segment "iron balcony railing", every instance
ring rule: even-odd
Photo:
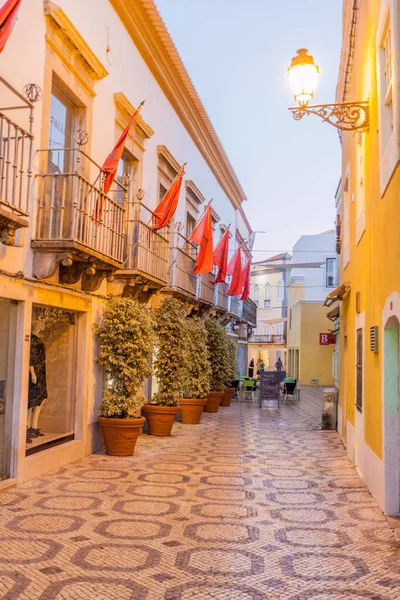
[[[40,151],[47,156],[47,172],[36,176],[39,182],[36,241],[46,242],[47,247],[55,246],[62,247],[64,241],[67,246],[72,243],[81,245],[114,260],[122,263],[124,259],[125,237],[125,210],[126,188],[117,181],[114,182],[114,189],[106,195],[102,192],[103,173],[100,167],[84,152],[74,149],[49,149]]]
[[[150,226],[138,220],[133,220],[132,242],[132,249],[128,253],[128,259],[126,267],[129,269],[134,269],[159,280],[166,283],[167,282],[168,262],[168,240],[158,233],[152,230]]]
[[[267,344],[276,344],[285,345],[286,343],[286,336],[284,335],[255,335],[251,336],[249,341],[250,343]]]
[[[214,287],[211,283],[214,279],[214,274],[208,273],[198,277],[198,298],[210,304],[214,304],[215,294]]]
[[[11,86],[7,81],[0,77],[2,102],[9,105],[0,107],[0,207],[6,208],[13,214],[24,216],[28,216],[29,210],[29,196],[32,173],[31,169],[33,136],[32,132],[34,107],[26,98]],[[25,118],[21,115],[20,124],[9,117],[7,113],[11,111],[21,111],[25,111]],[[20,126],[23,121],[24,126]]]
[[[257,307],[255,303],[249,298],[243,302],[243,310],[242,314],[243,320],[255,326],[257,322]]]
[[[27,216],[29,212],[29,195],[31,176],[32,178],[31,166],[32,146],[33,136],[18,125],[4,114],[0,112],[0,205],[7,207],[11,212],[22,215]]]
[[[226,283],[219,283],[218,286],[217,305],[222,308],[228,310],[229,308],[229,297],[227,294],[228,288],[229,290],[229,285]]]
[[[174,233],[173,236],[172,246],[170,248],[170,258],[168,282],[169,287],[185,292],[194,297],[197,297],[197,276],[192,273],[195,265],[197,253],[196,247],[183,236],[179,233]]]
[[[238,316],[241,316],[242,314],[242,305],[243,303],[234,297],[231,297],[230,312]]]

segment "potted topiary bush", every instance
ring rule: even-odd
[[[236,376],[237,372],[237,357],[238,347],[237,343],[234,338],[228,335],[225,330],[226,338],[226,362],[227,360],[226,369],[226,375],[224,395],[221,402],[220,407],[230,407],[231,402],[236,388],[232,387],[232,383]]]
[[[186,312],[182,303],[174,298],[166,298],[154,312],[155,344],[156,348],[155,359],[155,373],[158,380],[159,388],[151,403],[144,404],[144,410],[148,423],[150,435],[163,436],[170,436],[176,415],[179,411],[179,401],[182,395],[184,368],[185,334],[185,322]]]
[[[211,370],[208,356],[207,337],[207,331],[203,321],[196,317],[186,320],[185,325],[185,344],[184,367],[184,383],[185,397],[180,400],[181,418],[182,423],[187,424],[199,424],[204,407],[207,402],[207,398],[210,387],[210,378]]]
[[[225,383],[227,376],[226,343],[226,334],[225,329],[214,317],[210,317],[205,320],[205,324],[208,335],[207,341],[209,358],[211,370],[210,381],[210,390],[204,412],[218,412],[219,406],[224,395]]]
[[[99,407],[102,416],[98,417],[107,453],[113,456],[129,456],[133,454],[137,438],[140,434],[145,420],[141,415],[141,408],[145,401],[143,390],[144,381],[151,373],[151,356],[153,349],[153,331],[151,314],[149,309],[135,300],[127,298],[113,298],[106,304],[103,326],[94,325],[95,333],[99,343],[100,351],[97,361],[102,367],[107,378],[107,388],[104,392],[102,402]]]

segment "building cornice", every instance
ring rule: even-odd
[[[217,180],[235,208],[239,208],[242,202],[246,199],[245,194],[192,82],[153,0],[109,0],[121,20],[147,65],[190,135]]]
[[[288,287],[292,286],[297,285],[301,286],[305,284],[305,277],[301,276],[292,276],[289,280],[286,285]]]

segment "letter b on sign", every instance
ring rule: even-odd
[[[330,341],[329,340],[329,334],[320,333],[320,345],[329,345]]]

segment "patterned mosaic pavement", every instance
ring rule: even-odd
[[[134,458],[125,459],[111,458],[98,454],[0,495],[0,599],[5,600],[273,600],[400,599],[400,544],[348,460],[336,433],[318,431],[321,411],[321,390],[304,390],[300,405],[260,410],[254,405],[233,405],[215,415],[205,413],[201,426],[174,425],[174,437],[162,440],[141,435]]]

